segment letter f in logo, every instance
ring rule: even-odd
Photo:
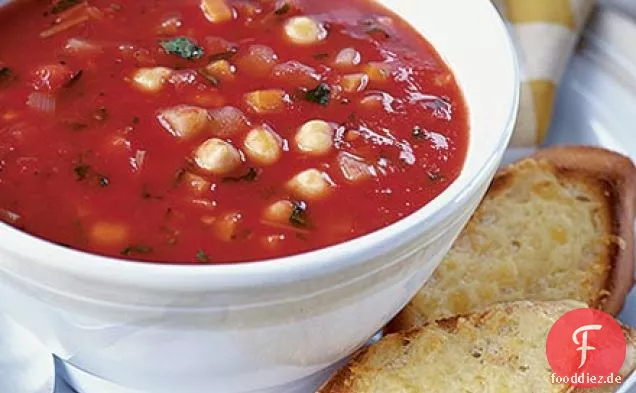
[[[587,360],[587,352],[589,351],[596,350],[596,348],[588,345],[588,332],[593,330],[598,331],[602,329],[602,325],[588,325],[586,326],[582,326],[573,332],[572,339],[575,344],[581,346],[576,350],[581,352],[581,362],[578,368],[582,368],[585,364]],[[580,343],[577,336],[582,332],[582,339]]]

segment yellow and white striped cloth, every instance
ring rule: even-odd
[[[595,0],[492,0],[508,24],[509,30],[517,46],[522,75],[521,104],[517,125],[510,147],[533,147],[542,144],[548,130],[554,106],[556,91],[568,61],[574,50],[580,33],[595,4]]]

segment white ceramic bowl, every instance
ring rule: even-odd
[[[420,211],[385,229],[344,244],[291,258],[230,266],[171,266],[122,262],[69,250],[24,234],[5,225],[0,225],[0,311],[14,318],[41,338],[50,350],[66,362],[71,382],[83,393],[143,392],[148,393],[188,393],[211,392],[236,393],[310,392],[328,367],[358,348],[399,311],[429,277],[477,205],[490,182],[510,138],[518,103],[518,75],[514,52],[505,27],[488,0],[383,0],[379,1],[415,26],[438,50],[457,76],[470,109],[471,135],[465,170],[449,189]],[[114,384],[95,382],[100,377]]]

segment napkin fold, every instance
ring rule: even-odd
[[[573,53],[582,30],[595,4],[596,0],[492,0],[507,24],[510,33],[517,48],[522,80],[520,102],[520,110],[517,123],[511,143],[511,147],[534,147],[542,144],[547,134],[552,117],[557,89],[569,60]]]

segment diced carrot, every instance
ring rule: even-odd
[[[176,16],[172,16],[162,21],[156,29],[156,33],[159,35],[176,35],[183,24],[182,20]]]
[[[376,82],[384,82],[388,80],[391,74],[391,69],[389,65],[385,63],[376,62],[372,62],[367,64],[364,68],[365,73],[366,73],[371,81]]]
[[[221,217],[213,223],[215,233],[218,239],[225,242],[229,242],[233,240],[236,236],[240,222],[242,219],[242,214],[235,212],[229,213]]]
[[[158,116],[158,120],[164,127],[164,128],[174,136],[183,139],[191,137],[204,130],[209,124],[209,116],[207,110],[197,107],[184,105],[174,107],[161,110]]]
[[[97,244],[107,246],[117,246],[126,243],[129,235],[129,229],[125,224],[102,221],[93,224],[90,230],[90,237],[91,241]]]
[[[201,0],[200,7],[204,14],[207,20],[213,23],[221,23],[230,21],[235,18],[235,13],[231,6],[229,6],[225,0]]]
[[[290,100],[285,91],[278,89],[271,89],[269,90],[261,90],[252,92],[245,95],[245,100],[250,110],[258,114],[278,113],[283,111]]]
[[[217,82],[230,82],[236,79],[235,71],[236,73],[236,68],[226,60],[217,60],[210,63],[201,70],[208,78],[211,78]]]
[[[357,74],[352,74],[346,75],[341,78],[340,85],[344,91],[350,93],[354,93],[359,92],[364,90],[368,84],[370,78],[365,74],[359,73]]]

